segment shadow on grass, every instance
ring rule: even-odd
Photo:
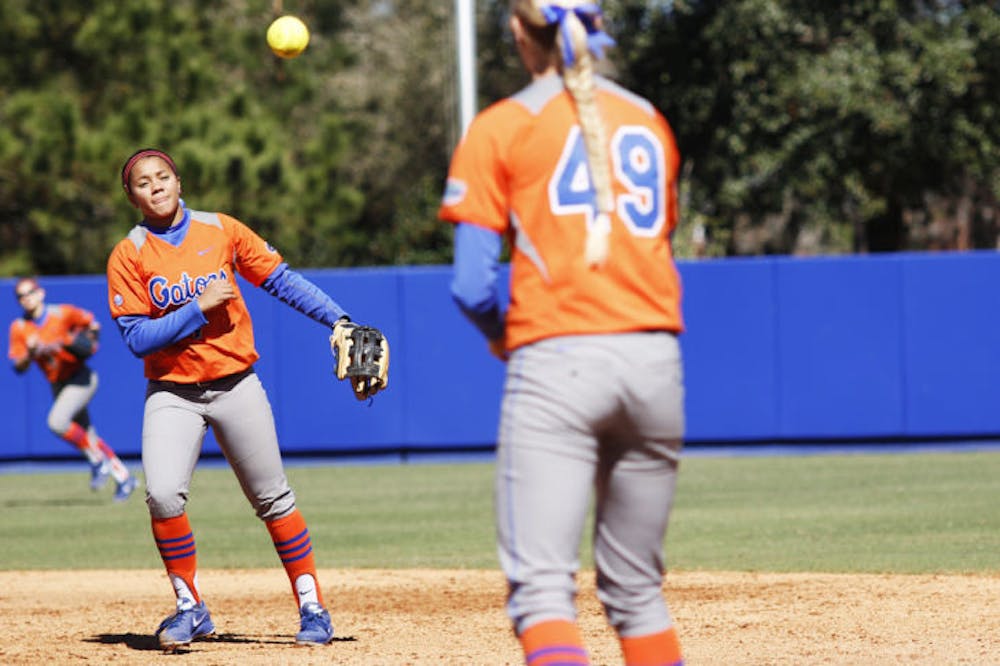
[[[113,645],[122,644],[133,650],[142,651],[168,652],[175,654],[188,654],[200,643],[248,644],[259,645],[280,645],[295,646],[294,641],[285,636],[251,636],[227,633],[218,633],[212,636],[197,639],[190,645],[171,650],[165,650],[161,648],[155,635],[145,634],[123,633],[125,634],[100,634],[84,640],[90,643]],[[352,636],[334,637],[333,642],[352,642],[358,640]]]

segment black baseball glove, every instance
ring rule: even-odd
[[[345,319],[337,322],[330,337],[331,350],[335,359],[335,372],[338,379],[350,378],[355,397],[360,400],[365,400],[386,388],[389,363],[389,348],[387,340],[379,329],[368,326],[360,326]]]
[[[78,358],[84,360],[96,353],[98,337],[96,331],[89,329],[82,329],[75,332],[72,336],[69,342],[63,344],[64,348]]]

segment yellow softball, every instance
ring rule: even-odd
[[[307,46],[309,41],[309,32],[307,26],[297,17],[290,15],[284,15],[274,20],[267,29],[266,39],[269,46],[276,55],[283,58],[294,58],[301,54]]]

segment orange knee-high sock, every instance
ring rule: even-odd
[[[626,666],[683,666],[683,660],[679,641],[675,628],[672,627],[662,632],[636,637],[622,637],[620,640]]]
[[[69,428],[62,434],[62,438],[70,443],[83,452],[86,452],[91,449],[91,445],[85,429],[75,422],[71,422]]]
[[[91,464],[96,464],[102,460],[102,453],[91,445],[89,438],[85,429],[75,422],[71,422],[69,427],[66,432],[61,435],[64,440],[70,443],[84,454]]]
[[[196,575],[197,569],[195,540],[185,512],[179,516],[165,519],[152,518],[152,529],[156,544],[169,576],[181,579],[193,596],[196,603],[202,601],[196,585]]]
[[[265,523],[291,584],[293,593],[298,604],[298,596],[296,588],[296,581],[303,574],[310,574],[316,586],[316,593],[320,604],[325,605],[320,589],[312,550],[311,541],[306,523],[298,509],[294,509],[291,514]]]
[[[573,622],[565,620],[549,620],[533,625],[524,631],[519,638],[523,648],[526,666],[542,666],[551,664],[568,665],[586,665],[590,663],[577,625]]]

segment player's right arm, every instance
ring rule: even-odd
[[[212,280],[198,298],[159,318],[154,318],[144,315],[121,315],[115,319],[125,344],[133,354],[140,358],[176,343],[195,333],[208,322],[205,313],[221,305],[236,296],[231,284],[228,280]]]
[[[141,358],[170,345],[174,344],[198,331],[207,321],[196,301],[191,301],[182,307],[156,319],[143,315],[120,315],[115,320],[123,340],[130,351],[136,356]]]
[[[455,228],[453,274],[451,289],[453,299],[466,318],[490,341],[502,339],[504,334],[504,318],[499,306],[499,259],[503,241],[499,234],[491,230],[467,223],[458,223]]]
[[[24,334],[22,320],[16,320],[10,325],[9,336],[9,345],[8,356],[13,365],[13,368],[17,374],[22,374],[29,368],[33,358],[33,346]]]
[[[150,304],[144,286],[138,277],[143,274],[129,240],[125,240],[112,251],[107,267],[110,311],[125,344],[134,355],[141,358],[178,342],[195,333],[208,322],[204,313],[217,307],[234,297],[233,287],[228,280],[212,280],[199,296],[179,308],[159,317],[152,317]]]
[[[499,299],[499,260],[503,243],[503,235],[508,229],[508,211],[507,158],[504,152],[505,138],[524,113],[511,102],[502,102],[492,106],[477,116],[455,152],[449,170],[447,185],[438,214],[440,218],[455,224],[453,275],[451,290],[452,298],[463,314],[488,340],[490,352],[502,360],[506,360],[505,339],[505,314],[501,309]]]

